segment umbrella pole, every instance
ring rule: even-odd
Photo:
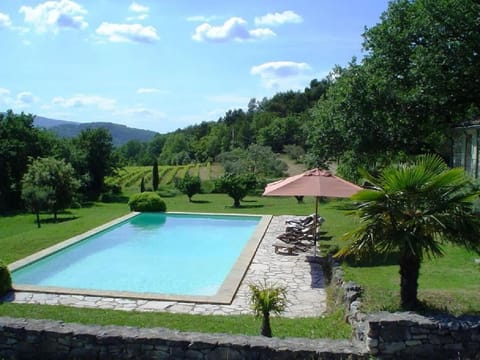
[[[319,198],[317,195],[315,198],[315,209],[314,228],[314,257],[316,257],[317,247],[317,230],[318,212],[318,204]]]

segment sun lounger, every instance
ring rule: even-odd
[[[275,249],[275,253],[279,254],[279,249],[281,249],[287,254],[292,255],[294,250],[296,249],[296,246],[291,244],[289,244],[279,240],[277,240],[273,245]]]
[[[307,251],[313,244],[313,236],[309,235],[297,235],[289,233],[284,233],[277,236],[277,241],[279,241],[279,244],[285,243],[295,247],[297,249],[301,251]]]
[[[314,223],[315,214],[312,214],[305,217],[306,218],[294,219],[290,219],[285,222],[288,225],[302,227],[313,225]],[[322,224],[325,220],[323,217],[319,216],[317,218],[317,224]]]

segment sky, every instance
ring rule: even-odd
[[[230,109],[246,109],[249,100],[268,98],[281,91],[302,90],[314,79],[324,79],[336,65],[346,66],[353,56],[362,59],[362,33],[379,22],[381,14],[387,9],[388,0],[250,0],[235,1],[205,0],[141,0],[135,1],[113,0],[0,0],[0,112],[9,109],[55,119],[83,122],[105,121],[165,133],[204,121],[216,121]]]

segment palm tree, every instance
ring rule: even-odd
[[[264,283],[254,284],[250,284],[249,286],[252,293],[250,299],[252,308],[256,317],[262,316],[262,320],[261,335],[268,337],[272,337],[272,333],[270,323],[270,313],[274,313],[276,315],[280,315],[285,309],[287,304],[286,295],[286,288],[282,287],[268,286],[265,280]]]
[[[362,175],[372,184],[371,188],[362,190],[351,198],[357,202],[352,213],[358,215],[360,220],[358,227],[344,236],[350,243],[338,252],[337,256],[355,255],[360,257],[381,254],[395,255],[400,267],[401,307],[407,310],[412,310],[418,307],[417,291],[420,266],[424,257],[439,257],[444,255],[442,245],[446,242],[463,246],[468,249],[480,252],[480,217],[472,213],[472,200],[480,194],[470,186],[470,180],[461,168],[449,169],[440,157],[433,155],[424,155],[415,159],[414,163],[392,165],[386,168],[376,177],[362,170]]]

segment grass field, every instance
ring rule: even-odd
[[[9,263],[130,212],[126,203],[92,203],[87,207],[70,210],[60,215],[59,223],[53,223],[50,215],[42,215],[43,223],[40,229],[36,228],[34,215],[24,214],[0,217],[0,258]],[[258,333],[259,322],[250,316],[231,316],[226,317],[175,315],[161,313],[145,314],[94,309],[77,309],[65,307],[43,306],[3,303],[0,307],[0,315],[59,319],[85,323],[130,325],[135,326],[161,326],[184,330],[206,332],[224,332],[244,334],[254,334]],[[422,266],[419,284],[419,297],[425,304],[426,311],[444,311],[454,314],[480,314],[480,266],[474,263],[474,259],[479,256],[456,247],[446,247],[446,256],[438,260],[426,260]],[[306,197],[301,205],[292,197],[246,197],[238,210],[232,207],[232,199],[223,194],[196,194],[191,203],[184,194],[165,198],[168,211],[285,215],[305,215],[314,212],[314,199]],[[343,264],[347,280],[357,281],[364,289],[364,310],[369,311],[388,310],[399,311],[399,283],[398,266],[385,259],[374,259],[370,265],[355,265]],[[321,318],[311,319],[273,319],[273,333],[278,336],[325,337],[345,338],[350,336],[350,328],[344,324],[341,310]],[[343,201],[320,202],[319,213],[327,220],[322,226],[322,246],[341,244],[341,235],[355,226],[353,218],[347,217],[339,208]]]

